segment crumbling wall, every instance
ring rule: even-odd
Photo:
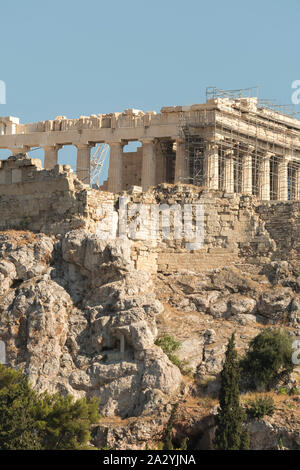
[[[300,202],[285,202],[263,203],[252,196],[208,190],[196,186],[179,184],[173,185],[164,183],[155,187],[144,193],[136,189],[123,194],[126,198],[127,222],[126,236],[132,240],[132,257],[136,268],[154,272],[159,271],[163,272],[185,270],[204,271],[237,263],[242,260],[259,263],[280,257],[297,257],[299,252]],[[120,213],[120,201],[117,196],[111,193],[91,188],[78,180],[68,166],[57,165],[54,170],[42,170],[40,163],[25,156],[15,156],[1,162],[0,171],[0,229],[27,229],[48,234],[63,234],[77,228],[85,228],[105,239],[112,239],[120,235],[118,221]],[[202,245],[190,246],[184,232],[177,240],[174,236],[174,218],[171,210],[170,237],[165,238],[163,222],[161,218],[157,238],[153,239],[149,236],[150,210],[152,206],[179,207],[183,218],[184,208],[187,204],[193,205],[202,204],[204,212],[204,236]],[[128,216],[133,206],[143,204],[149,215],[148,222],[140,227],[133,237],[128,229],[136,215]],[[193,213],[193,224],[195,225],[195,213]]]
[[[229,195],[221,191],[210,191],[190,185],[174,185],[162,184],[145,193],[131,195],[128,204],[142,203],[149,206],[154,203],[159,204],[166,204],[170,206],[178,204],[183,208],[185,204],[195,205],[201,203],[204,211],[204,222],[203,245],[200,249],[187,249],[187,241],[184,236],[180,239],[164,239],[161,225],[159,230],[160,238],[156,241],[136,241],[133,246],[133,257],[136,263],[144,269],[149,269],[149,266],[163,272],[183,270],[205,271],[222,267],[237,263],[243,258],[251,262],[267,261],[270,256],[276,249],[276,242],[266,229],[264,220],[260,218],[256,210],[258,202],[255,197],[237,194]],[[195,214],[193,214],[193,223],[195,224]]]
[[[83,184],[77,179],[68,165],[58,165],[52,170],[42,170],[40,161],[31,159],[25,156],[14,156],[1,162],[0,173],[0,230],[13,229],[27,229],[48,234],[63,234],[74,228],[85,228],[95,231],[97,223],[101,217],[98,208],[102,202],[115,199],[113,194],[94,190]]]
[[[277,249],[272,256],[277,259],[282,258],[299,258],[300,250],[300,202],[292,201],[273,201],[268,203],[262,203],[256,206],[256,211],[259,216],[265,223],[265,228],[273,239],[276,240]]]

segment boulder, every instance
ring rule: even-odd
[[[289,308],[291,304],[293,298],[293,294],[290,288],[278,287],[279,288],[267,290],[261,294],[257,307],[258,313],[269,321],[271,322],[275,322],[279,320],[283,320],[288,317],[289,313]]]

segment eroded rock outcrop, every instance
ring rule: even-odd
[[[61,242],[42,235],[27,239],[28,235],[5,235],[0,246],[1,253],[0,272],[3,277],[0,301],[0,336],[6,343],[8,364],[14,367],[22,367],[36,390],[60,391],[78,396],[100,396],[102,413],[109,415],[130,416],[150,412],[159,397],[161,407],[168,401],[167,397],[176,391],[180,385],[181,375],[178,369],[154,343],[157,336],[156,316],[163,311],[163,305],[156,299],[150,273],[134,270],[130,255],[130,242],[119,240],[108,243],[83,230],[77,230],[67,234]]]
[[[179,401],[183,411],[181,427],[201,449],[210,445],[213,424],[209,405],[205,406],[206,401],[215,400],[219,387],[219,375],[222,368],[228,338],[235,332],[238,351],[242,355],[252,338],[265,326],[284,327],[297,339],[300,334],[300,299],[299,262],[291,256],[281,260],[284,247],[283,241],[275,242],[270,233],[277,233],[273,226],[268,230],[251,198],[244,196],[225,197],[206,191],[204,195],[208,207],[206,240],[203,250],[187,251],[182,240],[166,240],[162,242],[125,239],[105,240],[86,229],[92,226],[77,219],[70,224],[64,219],[53,231],[54,216],[46,235],[23,231],[0,232],[0,339],[5,342],[8,365],[23,369],[36,389],[70,393],[77,397],[99,396],[104,420],[95,429],[95,443],[121,448],[145,448],[147,444],[160,440],[173,403]],[[272,422],[251,426],[253,448],[273,448],[283,432],[288,446],[298,438],[299,426],[298,420],[286,431],[287,424],[278,415]],[[162,186],[133,198],[131,202],[168,203],[197,202],[203,191],[191,186]],[[181,343],[177,353],[179,360],[186,361],[191,371],[190,377],[183,377],[178,369],[155,343],[156,338],[165,333],[173,335]],[[104,214],[97,214],[98,200],[88,209],[95,214],[94,225]],[[272,426],[272,440],[266,438]],[[298,387],[297,377],[292,387]]]

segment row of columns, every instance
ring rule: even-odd
[[[109,177],[108,180],[108,190],[115,193],[122,191],[123,187],[123,147],[128,143],[125,141],[109,142],[110,150]],[[143,149],[142,173],[141,177],[143,190],[146,190],[157,183],[156,178],[156,139],[142,139]],[[93,145],[87,144],[77,145],[77,155],[76,172],[79,179],[83,182],[88,184],[90,181],[90,153]],[[183,141],[177,141],[178,157],[176,160],[175,181],[182,181],[185,177],[185,154]],[[62,145],[44,147],[44,169],[52,169],[58,163],[58,152],[62,147]],[[20,153],[25,153],[29,151],[30,147],[14,148],[12,151],[13,155]]]
[[[141,183],[144,191],[157,184],[156,177],[156,139],[142,139],[143,150],[141,179]],[[110,147],[110,158],[108,182],[108,191],[118,193],[123,189],[123,182],[122,178],[123,168],[122,160],[123,156],[123,147],[126,143],[118,142],[109,143]],[[184,140],[178,139],[176,142],[176,150],[175,175],[174,182],[184,181],[187,176],[187,165]]]
[[[222,170],[221,187],[219,188],[220,161],[219,156],[219,146],[215,141],[207,144],[205,149],[203,170],[204,184],[208,189],[221,189],[231,193],[235,192],[234,150],[228,150],[223,153],[224,157]],[[242,193],[252,194],[254,183],[257,184],[259,198],[263,200],[269,200],[271,192],[270,183],[270,161],[273,154],[269,151],[259,159],[259,163],[257,181],[253,182],[253,161],[252,157],[255,147],[250,145],[241,157],[241,169],[238,176],[240,180],[239,189]],[[123,147],[128,143],[125,141],[109,142],[110,148],[110,162],[109,167],[108,190],[115,193],[121,192],[123,188]],[[142,171],[141,177],[142,185],[144,191],[157,184],[156,177],[156,139],[142,139],[143,148]],[[288,200],[288,168],[289,156],[278,158],[277,170],[273,183],[273,188],[279,200]],[[77,175],[80,180],[88,184],[90,180],[90,153],[93,145],[87,144],[77,145]],[[187,181],[188,173],[188,165],[184,139],[176,139],[176,154],[174,183]],[[58,152],[62,145],[44,147],[45,154],[44,167],[51,170],[58,162]],[[295,170],[295,182],[293,190],[293,198],[300,199],[300,168]],[[12,149],[13,154],[23,153],[31,149],[23,147],[22,149]]]
[[[110,150],[109,177],[108,178],[108,191],[116,193],[121,192],[123,188],[123,148],[128,142],[125,141],[109,142]],[[157,184],[156,177],[156,147],[157,139],[142,139],[143,150],[142,171],[141,180],[143,189],[145,192],[148,188]],[[77,145],[77,155],[76,172],[79,179],[83,182],[88,184],[90,181],[90,153],[93,145],[87,144]],[[175,175],[174,182],[185,181],[187,176],[187,164],[185,150],[185,141],[179,138],[176,142],[176,152]],[[44,169],[52,169],[58,163],[58,152],[62,147],[62,145],[44,147]],[[24,153],[31,149],[28,147],[11,149],[13,154]]]
[[[212,189],[219,189],[219,158],[218,145],[215,143],[209,143],[205,149],[204,160],[204,183],[207,188]],[[258,188],[258,197],[263,200],[270,200],[271,192],[270,183],[271,179],[270,176],[271,170],[270,163],[271,157],[275,155],[269,151],[259,159],[257,184]],[[273,175],[273,189],[277,196],[277,200],[288,200],[288,164],[290,160],[288,156],[284,157],[278,157],[277,173]],[[246,153],[242,156],[241,161],[240,185],[242,193],[253,194],[253,181],[252,154],[255,149],[253,146],[249,146]],[[222,183],[222,189],[230,193],[235,192],[234,154],[234,150],[228,150],[224,152]],[[300,199],[300,168],[295,170],[295,178],[293,199]]]
[[[82,144],[80,145],[76,145],[77,149],[76,173],[79,179],[84,183],[89,184],[90,180],[90,155],[91,149],[94,145],[86,144]],[[56,145],[54,146],[49,146],[43,147],[44,151],[44,168],[48,170],[54,168],[58,161],[58,152],[64,145]],[[13,155],[30,151],[30,147],[24,147],[18,148],[11,149]]]

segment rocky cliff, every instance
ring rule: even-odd
[[[222,206],[222,214],[231,216],[211,230],[201,260],[197,262],[197,252],[190,252],[172,242],[165,242],[161,245],[127,239],[102,240],[94,233],[82,228],[53,234],[19,230],[8,230],[0,233],[0,338],[5,344],[8,365],[25,371],[34,387],[39,391],[70,393],[76,396],[100,396],[103,419],[96,424],[93,432],[95,443],[100,446],[107,445],[121,449],[140,448],[157,444],[168,419],[172,403],[179,402],[179,412],[175,425],[178,442],[185,435],[189,435],[192,448],[210,448],[212,439],[219,377],[228,338],[236,331],[238,351],[242,354],[252,338],[266,325],[286,328],[295,339],[300,336],[300,272],[298,258],[289,254],[298,246],[285,247],[281,238],[279,247],[273,221],[270,230],[252,201],[231,200],[218,195],[218,204],[210,204],[210,211]],[[277,396],[277,411],[273,417],[251,424],[251,448],[277,448],[282,444],[289,449],[300,444],[299,396]],[[179,358],[188,362],[191,372],[189,376],[184,376],[155,343],[156,338],[164,333],[170,334],[180,341]],[[251,239],[244,234],[233,238],[229,235],[235,233],[238,223],[251,228]],[[180,199],[183,195],[166,186],[162,196]],[[299,370],[296,369],[286,387],[299,387]],[[176,252],[190,261],[191,266],[176,264]],[[162,252],[175,260],[168,263],[156,263]],[[163,191],[160,187],[146,196],[156,200]],[[152,258],[156,269],[147,269]],[[223,263],[215,265],[221,252]],[[212,264],[202,262],[206,259],[212,259]]]

